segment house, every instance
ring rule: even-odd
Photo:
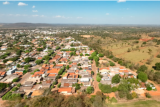
[[[47,71],[47,74],[58,74],[58,73],[60,70],[60,68],[52,68],[52,69]]]
[[[66,58],[61,58],[59,61],[62,63],[65,63],[69,60]]]
[[[69,85],[66,87],[72,87],[72,84],[74,84],[78,82],[78,80],[76,79],[62,79],[61,82],[61,87],[65,87],[66,83]]]
[[[65,95],[72,95],[70,94],[75,93],[75,89],[71,87],[62,87],[58,89],[58,92]]]
[[[62,56],[58,55],[57,55],[49,61],[51,63],[56,62],[54,63],[58,63],[58,62]]]
[[[99,73],[102,74],[108,74],[110,72],[110,68],[108,67],[104,68],[99,68]]]
[[[28,78],[28,81],[32,81],[35,82],[40,83],[40,82],[42,79],[42,74],[44,74],[44,72],[36,72]]]
[[[18,67],[14,66],[12,67],[7,71],[6,75],[10,75],[14,73],[16,73],[14,72],[18,69],[16,68]]]
[[[66,73],[63,77],[63,79],[78,79],[78,74],[72,73]]]
[[[7,46],[3,46],[2,45],[1,50],[7,50]]]
[[[53,81],[51,80],[45,80],[47,81],[42,81],[42,88],[50,88],[51,84],[52,86]]]
[[[0,71],[0,80],[5,77],[6,73],[5,71]]]
[[[63,67],[63,64],[57,64],[53,67],[56,68],[58,68],[59,69]]]

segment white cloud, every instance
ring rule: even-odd
[[[84,17],[82,17],[77,17],[77,19],[80,19]]]
[[[31,15],[34,17],[38,17],[40,15]]]
[[[39,12],[36,10],[32,10],[32,12]]]
[[[7,2],[3,2],[4,5],[10,4],[10,3],[6,1]]]
[[[19,1],[18,6],[27,6],[29,4],[22,3],[24,2],[20,2]]]
[[[43,15],[39,16],[42,17],[46,17]]]
[[[63,16],[58,15],[54,17],[58,18],[61,18]]]
[[[35,8],[35,6],[32,6],[32,8]]]
[[[109,13],[106,13],[106,15],[109,15]]]
[[[126,2],[126,0],[119,0],[116,2]]]
[[[15,16],[20,16],[20,14],[16,14]]]

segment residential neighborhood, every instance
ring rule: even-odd
[[[34,37],[29,34],[33,34],[38,35],[35,33],[42,34],[51,34],[51,32],[38,32],[38,30],[25,31],[17,30],[18,35],[12,34],[6,36],[13,39],[9,40],[5,38],[6,39],[1,40],[0,67],[1,67],[0,74],[0,84],[2,84],[2,87],[0,91],[0,96],[2,100],[6,100],[13,99],[15,95],[24,98],[31,98],[39,96],[44,96],[44,92],[49,92],[58,93],[66,96],[73,95],[78,95],[84,92],[91,95],[96,95],[96,93],[100,91],[106,95],[112,98],[113,97],[120,100],[126,96],[128,100],[129,99],[138,98],[136,97],[143,98],[147,97],[145,93],[150,93],[149,91],[153,90],[157,90],[155,85],[147,80],[144,74],[141,76],[134,71],[123,66],[104,56],[104,54],[100,53],[70,36],[64,38],[60,37],[45,36],[36,36]],[[126,90],[127,94],[124,93],[125,89],[122,87],[127,87],[131,87]],[[23,38],[25,35],[28,40]],[[136,96],[132,97],[133,93]],[[1,35],[1,38],[5,37]],[[14,49],[16,51],[10,51]],[[28,37],[26,34],[28,33]]]

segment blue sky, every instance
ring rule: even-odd
[[[15,23],[19,22],[40,23],[56,23],[77,24],[160,24],[160,1],[128,1],[124,2],[110,1],[45,1],[47,2],[41,1],[12,1],[8,2],[0,1],[0,23]]]

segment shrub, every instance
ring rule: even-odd
[[[110,100],[111,103],[117,103],[117,99],[114,97],[113,96]]]
[[[110,61],[109,60],[110,66],[115,66],[115,63],[114,63]]]
[[[132,92],[131,96],[132,94],[132,98],[137,98],[138,97],[136,93],[134,92]]]
[[[123,91],[119,91],[118,94],[120,98],[124,98],[126,95],[127,94]]]
[[[129,100],[133,99],[132,95],[129,93],[127,95],[127,99]]]
[[[145,95],[147,98],[151,98],[151,95],[149,93],[145,93]]]

